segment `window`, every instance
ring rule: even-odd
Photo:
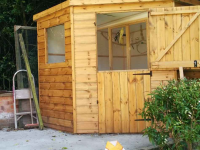
[[[98,58],[98,71],[113,70],[125,70],[148,69],[147,54],[147,48],[146,25],[146,20],[148,13],[146,12],[130,12],[126,13],[122,13],[102,14],[97,14],[97,36]],[[136,21],[135,18],[138,19],[138,17],[140,21]]]
[[[125,37],[126,31],[126,27],[123,27],[123,26],[119,28],[113,28],[112,31],[112,40],[113,38],[112,47],[112,51],[113,59],[112,57],[113,63],[113,70],[127,70],[127,64],[126,60],[127,62],[126,49],[126,35]],[[121,38],[120,36],[120,32],[123,32],[123,36]],[[120,41],[122,42],[119,42]]]
[[[52,63],[66,62],[65,61],[65,32],[64,25],[57,25],[59,26],[52,27],[47,29],[47,47],[48,59],[47,59],[49,64]]]
[[[130,69],[146,69],[148,68],[147,61],[147,45],[146,28],[146,22],[142,22],[144,23],[140,23],[132,25],[129,26],[130,30],[130,62]]]

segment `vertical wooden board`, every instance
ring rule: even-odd
[[[113,133],[114,129],[113,113],[113,100],[112,85],[112,76],[111,72],[107,72],[103,75],[105,75],[104,78],[105,78],[104,82],[105,86],[105,100],[106,116],[106,133]]]
[[[145,102],[149,97],[150,99],[150,95],[149,95],[151,91],[150,86],[150,82],[151,78],[150,75],[143,75],[143,80],[144,84],[143,82],[144,86],[144,98]],[[150,71],[142,71],[145,73],[150,73]]]
[[[174,31],[173,26],[173,19],[172,15],[165,15],[165,33],[166,31],[165,37],[166,47],[170,44],[174,37],[173,38],[174,33],[172,32]],[[165,57],[166,61],[173,61],[173,56],[174,52],[173,51],[173,47],[167,52]],[[165,8],[165,11],[173,11],[173,8]]]
[[[41,89],[40,82],[40,77],[38,74],[38,88],[39,88],[38,92],[39,96],[38,95],[39,99],[40,100],[41,96],[40,95],[40,87]],[[45,48],[45,44],[41,43],[39,44],[37,41],[38,50],[38,52],[41,47],[41,49]],[[38,66],[38,71],[37,69],[39,75],[40,71],[39,69],[40,69],[39,55],[37,55],[38,63],[37,68]],[[37,26],[39,26],[39,24],[37,21]],[[37,27],[37,33],[39,29]],[[40,105],[40,101],[39,101],[39,105]],[[44,32],[44,31],[43,30],[43,32]]]
[[[65,23],[65,28],[71,27],[71,46],[70,51],[71,49],[72,65],[72,89],[73,97],[72,95],[73,99],[73,125],[74,133],[77,133],[77,112],[76,114],[77,109],[75,108],[77,108],[76,97],[76,82],[75,78],[76,80],[75,69],[75,56],[74,52],[75,48],[74,44],[75,46],[74,35],[74,7],[70,7],[70,15],[71,21],[68,23],[69,22]]]
[[[190,44],[191,48],[191,60],[198,60],[199,58],[199,37],[198,33],[199,35],[198,31],[199,33],[198,29],[199,31],[198,24],[198,18],[191,24],[190,29],[190,40],[191,46]],[[190,8],[191,10],[193,9],[197,10],[195,9],[198,9],[198,6],[191,6]],[[190,21],[191,19],[194,15],[195,14],[193,14],[190,15]]]
[[[182,29],[182,14],[176,14],[178,15],[173,15],[174,19],[173,18],[174,28],[174,37],[178,34],[179,34]],[[174,45],[174,61],[181,61],[182,59],[182,54],[181,43],[181,39],[180,37]],[[179,7],[175,8],[174,9],[178,11],[182,9]]]
[[[130,44],[130,27],[128,24],[126,27],[126,57],[127,55],[126,61],[126,66],[127,64],[126,68],[128,69],[131,69],[131,62],[130,49],[131,51]]]
[[[97,74],[98,78],[98,94],[99,110],[99,133],[106,133],[105,120],[105,106],[106,108],[105,104],[104,93],[105,92],[104,89],[104,73],[99,73]]]
[[[48,46],[47,39],[48,41],[47,35],[47,31],[48,30],[44,29],[45,43],[44,41],[45,45],[45,62],[47,65],[48,61]]]
[[[146,23],[146,32],[147,46],[147,57],[148,55],[147,60],[147,66],[149,70],[150,68],[150,63],[151,65],[150,59],[151,61],[150,56],[150,36],[149,23],[147,18]]]
[[[120,97],[121,101],[121,112],[122,128],[122,133],[129,133],[130,129],[129,122],[129,113],[128,98],[128,85],[127,76],[127,72],[120,72],[120,87],[121,99]]]
[[[164,15],[160,15],[158,16],[157,17],[157,36],[158,44],[157,42],[158,51],[158,55],[161,54],[159,53],[165,50],[165,24]],[[163,12],[164,10],[164,8],[157,8],[158,13],[159,12]],[[164,56],[161,60],[161,61],[165,61],[165,57]]]
[[[130,133],[136,133],[138,132],[138,128],[137,123],[135,120],[136,120],[136,115],[137,115],[136,113],[137,105],[136,101],[137,103],[136,90],[136,76],[132,74],[137,73],[135,72],[131,72],[133,71],[129,72],[128,73],[128,85],[129,101],[129,109],[130,125]]]
[[[199,47],[198,51],[199,53],[199,59],[200,57],[200,15],[198,18],[198,30],[199,42]],[[200,6],[198,6],[199,11],[200,10]]]
[[[112,29],[110,28],[108,28],[108,32],[109,46],[109,69],[112,70],[113,70],[113,55],[112,42]]]
[[[151,97],[149,94],[150,94],[151,90],[151,82],[150,75],[145,75],[143,76],[144,78],[144,97],[145,101],[149,101]],[[151,122],[147,121],[145,121],[146,125],[146,127],[149,127],[151,124]]]
[[[150,61],[152,62],[156,60],[154,59],[156,59],[158,55],[156,54],[158,54],[157,51],[157,16],[153,16],[149,15],[149,24],[150,36],[149,34],[150,38],[150,46],[149,44],[150,48]],[[156,11],[156,9],[152,9],[152,10]]]
[[[181,39],[182,47],[183,61],[190,60],[191,53],[190,40],[190,32],[188,28],[182,36]],[[190,15],[188,14],[182,14],[182,28],[185,28],[188,23],[190,19]],[[188,10],[188,7],[182,7],[182,10]]]
[[[121,109],[120,96],[120,76],[119,72],[114,72],[112,73],[113,89],[113,104],[114,120],[114,133],[121,133],[122,131],[121,113]]]
[[[137,75],[136,78],[136,90],[137,96],[136,94],[137,98],[137,119],[142,119],[142,116],[138,114],[140,114],[141,113],[144,106],[144,79],[143,75]],[[142,132],[143,128],[144,130],[146,126],[145,127],[145,122],[143,121],[138,121],[138,132]],[[139,73],[138,71],[137,73]]]

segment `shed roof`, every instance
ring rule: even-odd
[[[76,6],[93,5],[116,4],[131,3],[135,3],[149,2],[162,1],[172,1],[170,0],[68,0],[64,2],[48,9],[41,12],[33,16],[33,20],[36,21],[41,18],[51,14],[55,12],[70,6]],[[176,2],[180,2],[192,5],[200,5],[200,1],[198,0],[175,0],[177,1],[173,0]]]

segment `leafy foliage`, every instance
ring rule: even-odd
[[[145,119],[151,119],[151,126],[145,129],[145,135],[148,135],[150,141],[154,144],[158,145],[162,148],[167,149],[168,145],[167,144],[167,138],[172,137],[175,143],[171,149],[183,149],[186,145],[190,149],[192,149],[192,143],[196,143],[200,141],[200,80],[189,80],[185,79],[178,81],[172,80],[174,81],[169,81],[168,85],[159,87],[150,94],[152,98],[149,102],[145,102],[145,106],[143,110],[142,115]]]
[[[12,77],[16,69],[15,68],[15,52],[14,33],[14,25],[29,26],[36,26],[36,24],[32,19],[34,14],[38,13],[53,6],[65,1],[66,0],[0,0],[0,25],[1,23],[0,30],[0,90],[11,90]]]

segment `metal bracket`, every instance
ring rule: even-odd
[[[135,121],[151,121],[151,119],[135,119]]]
[[[197,67],[197,60],[194,60],[194,67]]]
[[[144,73],[132,74],[135,75],[148,75],[152,76],[152,71],[149,72],[151,73]]]

